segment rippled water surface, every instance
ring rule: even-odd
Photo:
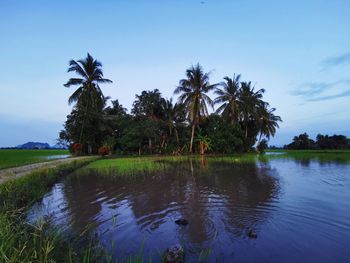
[[[48,215],[58,225],[71,233],[81,233],[88,226],[102,245],[108,248],[114,256],[136,254],[142,249],[145,258],[152,257],[154,262],[159,261],[159,255],[170,246],[178,243],[184,246],[186,253],[185,262],[196,262],[203,258],[210,262],[350,262],[350,165],[336,162],[320,163],[314,160],[298,161],[291,159],[273,159],[269,161],[243,164],[229,164],[213,162],[204,159],[195,161],[188,160],[161,171],[150,174],[131,177],[116,177],[104,176],[94,172],[81,172],[70,175],[55,185],[42,201],[34,206],[29,215],[31,221]],[[174,222],[181,217],[189,221],[187,226],[179,226]],[[250,231],[257,233],[257,238],[251,238],[246,234]]]

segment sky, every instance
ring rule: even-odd
[[[67,73],[69,60],[85,58],[88,52],[102,63],[105,77],[113,80],[113,84],[101,86],[104,94],[120,101],[129,110],[136,95],[143,90],[159,89],[166,98],[172,97],[179,80],[184,77],[185,70],[193,64],[200,63],[206,71],[211,72],[211,83],[221,82],[224,76],[242,75],[242,80],[252,81],[258,89],[266,89],[264,97],[284,120],[270,144],[282,145],[290,142],[295,135],[306,132],[314,138],[318,133],[350,135],[350,1],[344,0],[291,1],[267,0],[159,0],[139,1],[135,0],[93,1],[32,1],[0,0],[0,147],[13,146],[30,141],[47,142],[54,145],[63,124],[72,107],[68,105],[68,98],[74,89],[62,86],[74,73]]]

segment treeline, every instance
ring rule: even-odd
[[[60,142],[72,147],[75,152],[85,153],[108,152],[112,151],[122,154],[152,154],[157,153],[178,154],[198,152],[202,154],[206,152],[219,153],[245,152],[253,150],[254,145],[258,145],[258,149],[263,150],[267,147],[267,142],[275,133],[281,118],[274,114],[275,109],[270,107],[268,103],[263,100],[264,89],[256,90],[251,82],[241,81],[239,75],[233,75],[233,78],[227,77],[220,83],[211,84],[209,80],[209,73],[205,73],[199,64],[193,66],[186,70],[186,77],[180,80],[178,85],[174,92],[178,97],[177,102],[164,98],[158,89],[146,91],[137,94],[130,113],[115,99],[108,105],[110,98],[104,96],[99,85],[113,82],[103,77],[102,64],[88,54],[86,58],[78,61],[71,60],[68,72],[74,72],[79,76],[68,80],[65,87],[77,87],[69,99],[69,103],[74,105],[72,111],[67,117],[64,128],[60,133]],[[208,111],[208,107],[214,108],[214,104],[219,106],[211,115]],[[210,90],[216,95],[215,100],[209,97]]]
[[[292,150],[298,149],[302,150],[315,149],[339,149],[337,150],[346,149],[350,149],[350,139],[343,135],[331,135],[333,136],[319,134],[316,136],[316,140],[311,139],[307,133],[304,133],[294,137],[292,143],[289,144],[284,146],[285,149],[294,149]]]

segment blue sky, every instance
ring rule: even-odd
[[[251,80],[257,87],[266,89],[265,98],[277,111],[284,121],[271,144],[282,145],[290,141],[294,135],[305,131],[314,136],[319,132],[328,134],[339,133],[350,135],[350,15],[350,1],[343,0],[323,1],[277,1],[217,0],[99,1],[29,1],[1,0],[0,8],[0,146],[12,146],[29,141],[40,141],[54,144],[62,125],[71,108],[66,102],[73,91],[62,86],[73,75],[66,73],[69,59],[81,59],[89,52],[103,63],[105,77],[113,80],[114,84],[102,86],[104,93],[121,102],[125,107],[130,108],[136,94],[144,90],[159,89],[165,97],[171,98],[174,89],[188,67],[198,62],[208,71],[212,71],[211,76],[212,82],[220,82],[224,76],[240,72],[243,80]]]

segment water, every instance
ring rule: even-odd
[[[67,158],[71,156],[70,154],[66,154],[62,155],[55,155],[45,156],[45,159],[48,160],[59,159],[63,159]]]
[[[184,246],[186,253],[185,262],[197,262],[200,258],[212,262],[349,262],[350,254],[350,165],[336,162],[320,163],[314,160],[302,161],[276,158],[264,163],[238,164],[213,163],[206,160],[184,162],[164,171],[130,178],[122,177],[113,178],[92,173],[82,172],[70,176],[53,186],[52,190],[29,213],[29,220],[50,216],[54,223],[71,233],[81,233],[88,226],[101,245],[105,247],[116,257],[131,254],[136,254],[141,250],[147,260],[150,255],[156,263],[159,259],[159,255],[168,247],[178,243]],[[186,226],[178,226],[174,221],[183,217],[190,223]],[[257,239],[251,238],[246,234],[251,230],[257,233]]]

